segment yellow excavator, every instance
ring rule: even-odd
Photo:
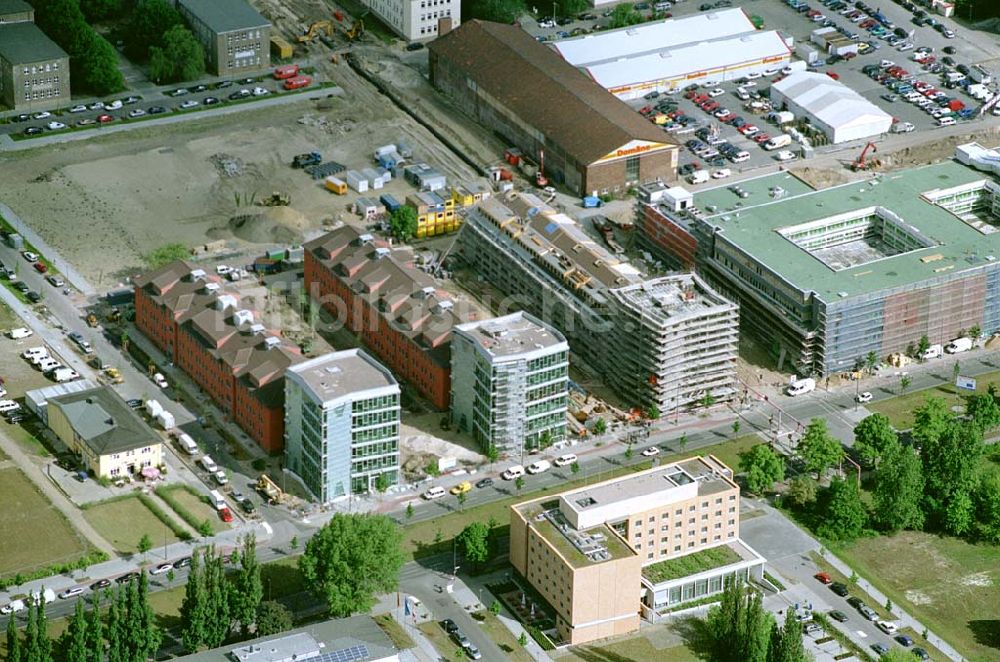
[[[312,23],[304,34],[299,36],[297,39],[299,43],[310,43],[323,32],[328,37],[333,37],[334,29],[332,22],[328,20],[323,20]]]
[[[365,30],[363,19],[359,18],[354,23],[350,29],[346,31],[346,38],[352,42],[357,40],[364,36]]]

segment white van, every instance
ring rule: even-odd
[[[938,120],[938,127],[945,127],[952,126],[956,125],[956,120],[952,117],[943,117]]]
[[[61,367],[61,363],[49,356],[39,358],[36,368],[45,373]]]
[[[71,381],[81,377],[78,373],[69,368],[57,368],[52,374],[52,379],[57,382],[60,383]]]
[[[20,404],[13,400],[6,399],[8,400],[0,400],[0,413],[3,413],[20,409]]]
[[[701,184],[709,181],[710,177],[708,170],[697,170],[690,175],[688,179],[689,183],[693,185]]]
[[[22,358],[30,361],[34,361],[37,357],[41,357],[48,356],[48,352],[47,348],[43,347],[34,347],[26,350],[22,353]]]
[[[500,476],[505,480],[514,480],[525,475],[525,470],[523,466],[519,465],[514,465],[505,470]]]
[[[812,378],[807,378],[803,379],[798,379],[794,381],[787,387],[786,392],[789,396],[795,396],[804,394],[815,390],[816,386],[816,381]]]
[[[550,469],[552,465],[548,460],[540,460],[535,462],[528,466],[527,471],[531,475],[542,473]]]
[[[211,457],[206,454],[201,457],[198,461],[201,466],[208,472],[213,473],[217,471],[218,467],[215,463]]]
[[[26,603],[22,600],[15,600],[0,608],[0,614],[6,615],[18,612],[25,611],[27,608]]]
[[[943,356],[943,347],[939,344],[935,344],[930,346],[922,352],[919,357],[923,360],[928,360],[938,358]]]
[[[6,333],[12,339],[21,339],[29,337],[34,334],[31,330],[23,327],[11,329]]]
[[[768,151],[771,151],[790,145],[792,141],[791,135],[785,134],[780,134],[782,135],[775,136],[771,138],[764,144],[763,148]]]
[[[963,337],[954,340],[945,347],[944,351],[950,354],[954,354],[964,352],[972,349],[973,344],[973,340],[969,338]]]
[[[197,444],[194,441],[187,433],[181,433],[177,439],[178,444],[188,455],[197,455],[199,451]]]
[[[215,490],[211,490],[209,494],[213,505],[217,511],[228,507],[226,502],[223,496],[219,491]]]
[[[732,157],[730,157],[730,161],[734,163],[740,163],[749,160],[751,156],[749,152],[745,151],[740,151]]]

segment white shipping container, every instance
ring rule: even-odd
[[[367,192],[368,188],[368,182],[361,173],[352,170],[345,173],[345,181],[349,187],[359,193]]]
[[[166,410],[161,410],[156,416],[156,420],[165,431],[175,427],[175,419],[172,413]]]
[[[152,417],[157,416],[163,409],[162,405],[157,401],[153,399],[145,401],[145,408],[147,413]]]

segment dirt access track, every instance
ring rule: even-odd
[[[328,192],[308,175],[289,166],[294,154],[316,150],[353,170],[372,166],[374,148],[401,138],[408,142],[417,160],[424,160],[446,173],[451,181],[476,181],[476,172],[345,64],[323,64],[325,76],[342,87],[335,96],[304,94],[302,102],[161,126],[150,126],[97,138],[0,155],[0,198],[99,289],[110,289],[143,266],[143,256],[165,243],[180,242],[191,247],[225,239],[228,252],[258,253],[266,247],[300,242],[331,220],[358,220],[348,209],[357,194],[341,197]],[[291,207],[269,209],[251,204],[277,190],[291,194]],[[393,181],[387,189],[399,199],[414,190],[403,182]]]

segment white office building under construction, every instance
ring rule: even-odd
[[[554,210],[530,193],[513,193],[504,199],[492,198],[470,210],[458,240],[459,252],[477,272],[514,300],[510,303],[530,312],[565,334],[574,355],[601,375],[627,406],[664,413],[702,401],[708,393],[715,402],[731,398],[736,392],[736,363],[738,339],[738,308],[692,274],[650,278],[597,243],[569,217]]]

